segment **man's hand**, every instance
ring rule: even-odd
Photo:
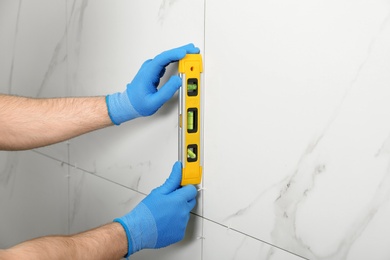
[[[176,162],[173,168],[170,176],[163,185],[155,189],[128,214],[120,218],[114,220],[122,225],[126,232],[128,243],[128,252],[126,257],[144,248],[161,248],[177,242],[183,239],[189,218],[189,214],[196,204],[196,200],[197,190],[193,185],[189,185],[182,187],[180,185],[182,173],[182,167],[180,162]]]
[[[131,83],[128,84],[125,92],[108,95],[106,98],[107,105],[110,117],[113,123],[117,125],[129,120],[142,116],[149,116],[153,114],[166,102],[172,97],[181,85],[181,79],[177,76],[172,76],[164,85],[157,89],[161,78],[164,74],[166,68],[170,63],[178,61],[186,56],[186,54],[190,54],[199,53],[199,49],[192,44],[189,44],[181,47],[166,51],[158,55],[153,59],[148,60],[144,63]]]

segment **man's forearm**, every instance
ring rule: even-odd
[[[0,260],[26,259],[33,260],[37,259],[41,260],[80,259],[86,260],[91,259],[97,260],[102,259],[121,259],[127,252],[127,240],[125,231],[119,223],[112,223],[72,236],[49,236],[30,240],[15,246],[7,250],[0,251]]]
[[[58,98],[38,99],[4,95],[0,95],[0,150],[22,150],[36,148],[63,141],[80,135],[85,133],[112,125],[112,123],[108,115],[105,97],[67,98]]]

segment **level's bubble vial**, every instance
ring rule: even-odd
[[[191,145],[188,145],[187,150],[187,161],[189,162],[193,162],[197,161],[198,153],[198,146],[195,144]]]
[[[188,84],[187,87],[188,91],[195,91],[197,89],[197,85],[195,84]]]
[[[198,80],[195,78],[190,78],[189,80],[188,78],[187,85],[187,92],[188,96],[197,96],[198,94]]]
[[[187,114],[187,127],[188,131],[192,131],[194,128],[194,112],[192,111],[188,111]]]
[[[196,154],[193,152],[193,148],[192,150],[191,148],[187,150],[188,156],[189,157],[187,158],[196,159]]]
[[[196,133],[198,130],[198,109],[196,108],[189,108],[187,111],[187,132],[190,133]]]

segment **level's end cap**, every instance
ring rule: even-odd
[[[184,73],[189,70],[190,70],[202,72],[203,68],[202,63],[202,58],[201,54],[187,54],[184,58],[179,61],[179,65],[178,69],[179,73]]]
[[[192,171],[189,171],[189,169],[185,167],[182,170],[182,176],[181,185],[184,186],[190,184],[195,185],[200,184],[202,179],[202,175],[203,167],[201,166],[200,166],[190,169]]]

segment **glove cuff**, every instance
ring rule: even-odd
[[[125,231],[128,243],[128,249],[126,255],[125,254],[124,258],[128,258],[130,255],[132,251],[131,249],[132,247],[130,240],[131,238],[130,232],[127,227],[127,225],[121,220],[123,219],[117,218],[112,221],[115,222],[116,222],[122,225],[122,226]]]
[[[125,230],[127,236],[128,242],[128,252],[125,258],[136,252],[142,249],[147,248],[155,248],[157,241],[158,235],[156,223],[154,218],[150,210],[145,204],[141,202],[129,213],[123,217],[114,219],[114,222],[117,222],[121,224]]]
[[[109,95],[106,96],[106,103],[108,111],[109,116],[111,120],[115,125],[119,125],[124,122],[128,121],[141,116],[134,108],[131,103],[129,99],[126,91],[125,91],[121,93],[116,93]]]

